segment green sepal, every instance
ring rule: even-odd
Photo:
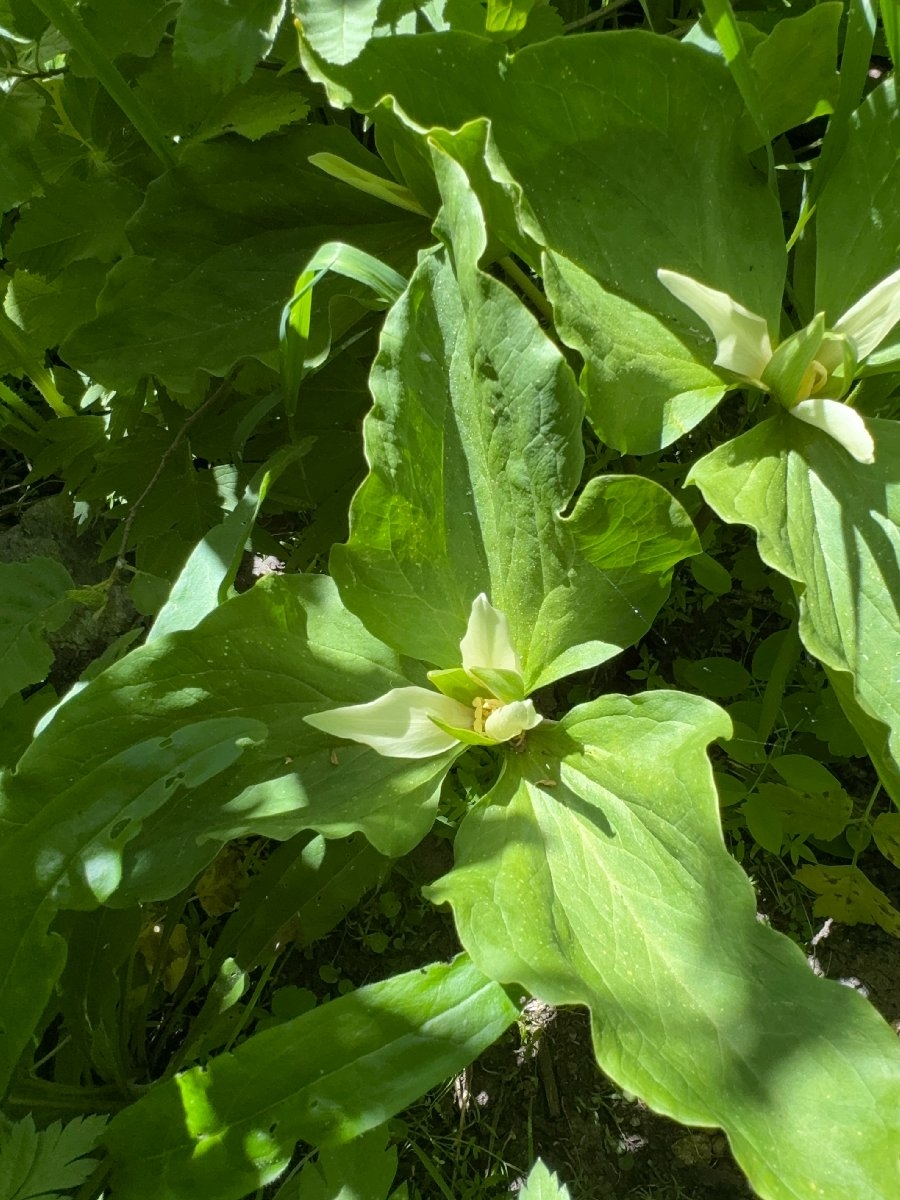
[[[463,667],[431,670],[427,674],[428,680],[436,689],[446,696],[465,704],[471,705],[475,699],[481,692],[482,686],[480,682],[475,680]]]
[[[481,668],[468,671],[460,667],[428,671],[427,677],[434,687],[445,695],[465,704],[470,704],[479,696],[494,697],[506,703],[525,699],[524,682],[518,672],[501,669]]]
[[[484,734],[477,733],[474,729],[466,729],[455,727],[445,723],[433,715],[429,715],[432,722],[445,732],[456,738],[465,745],[495,746],[499,744],[496,740]]]
[[[826,370],[829,376],[826,391],[827,398],[841,399],[850,388],[859,366],[851,340],[845,335],[829,331],[825,333],[823,341],[817,355],[818,360]]]
[[[811,393],[805,378],[818,353],[825,334],[824,315],[820,312],[809,325],[793,334],[782,342],[775,351],[762,376],[762,381],[766,388],[788,410],[800,401],[808,398]]]
[[[481,689],[477,694],[487,693],[505,703],[525,699],[524,681],[518,672],[504,669],[494,669],[482,667],[468,670],[468,675]]]

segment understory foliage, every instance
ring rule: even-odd
[[[895,1200],[900,1193],[900,1048],[891,1028],[856,990],[816,977],[797,943],[759,919],[749,871],[773,860],[821,916],[900,932],[887,881],[900,860],[900,197],[897,6],[870,0],[684,4],[511,0],[0,0],[0,291],[0,428],[11,513],[25,524],[39,495],[77,522],[90,571],[45,545],[29,556],[0,550],[0,905],[0,1199],[61,1195],[146,1200],[407,1196],[387,1122],[514,1027],[526,998],[588,1011],[597,1063],[619,1088],[683,1124],[721,1128],[754,1191],[767,1200]],[[294,987],[290,970],[437,828],[453,858],[424,895],[452,912],[461,953],[352,988],[319,963],[326,992]],[[73,622],[96,631],[120,614],[73,670],[65,655]],[[538,1200],[570,1194],[541,1162],[519,1195]],[[734,631],[718,646],[705,628],[720,603]]]

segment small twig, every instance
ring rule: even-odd
[[[138,513],[160,478],[168,462],[193,424],[229,391],[240,368],[236,366],[227,374],[218,388],[186,420],[160,459],[157,467],[144,490],[132,506],[129,514],[124,523],[122,537],[114,568],[109,582],[112,583],[121,572],[130,569],[130,565],[125,558],[129,537]]]
[[[631,0],[611,0],[611,2],[600,9],[592,12],[564,26],[564,33],[574,32],[604,19],[611,13],[616,11],[631,2]]]

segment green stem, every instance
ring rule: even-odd
[[[865,826],[868,822],[874,803],[881,789],[881,782],[879,781],[876,785],[871,795],[865,812],[859,823],[860,827]],[[851,866],[855,867],[860,853],[860,849],[857,845],[854,849]]]
[[[58,417],[77,415],[74,411],[63,399],[56,387],[51,372],[41,365],[28,362],[34,357],[23,337],[19,328],[11,319],[5,318],[0,323],[0,338],[10,349],[21,370],[29,377]],[[5,392],[2,399],[8,400]]]
[[[119,1088],[110,1086],[76,1087],[35,1079],[22,1080],[5,1102],[11,1113],[41,1111],[80,1114],[103,1112],[117,1112],[135,1102],[148,1088],[133,1084],[129,1090],[131,1094],[123,1093]]]
[[[0,398],[18,418],[34,432],[40,430],[43,421],[31,408],[27,403],[6,385],[0,382]]]
[[[517,286],[548,323],[552,323],[553,317],[552,307],[546,297],[523,270],[517,265],[511,256],[506,256],[500,260],[499,264],[507,275],[514,281]]]
[[[277,958],[273,957],[265,966],[255,987],[253,993],[228,1041],[222,1053],[226,1054],[230,1052],[249,1020],[273,971]]]
[[[110,58],[71,8],[68,0],[35,0],[36,5],[67,40],[75,51],[90,65],[100,83],[131,123],[149,147],[167,169],[174,167],[177,160],[170,141],[161,131],[153,115],[140,98],[129,86]]]
[[[783,700],[787,677],[800,657],[801,647],[796,621],[785,632],[766,686],[761,706],[757,734],[761,744],[765,745],[770,736]]]

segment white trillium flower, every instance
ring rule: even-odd
[[[774,351],[766,321],[724,293],[676,272],[661,268],[656,275],[668,291],[698,315],[713,333],[717,348],[715,364],[735,373],[751,385],[773,393],[792,415],[820,429],[842,445],[859,463],[874,463],[874,442],[861,416],[840,399],[850,387],[853,370],[880,344],[900,320],[900,269],[881,281],[840,317],[828,333],[820,316],[803,331]],[[798,377],[792,369],[799,362],[801,369]],[[781,385],[789,385],[788,395]]]
[[[437,690],[416,686],[396,688],[368,703],[341,707],[304,717],[307,723],[328,734],[370,746],[382,756],[415,759],[435,756],[461,743],[494,744],[510,740],[535,727],[543,718],[535,711],[532,700],[525,699],[520,660],[512,644],[506,615],[492,607],[483,592],[473,603],[467,629],[460,644],[462,668],[428,673]]]

